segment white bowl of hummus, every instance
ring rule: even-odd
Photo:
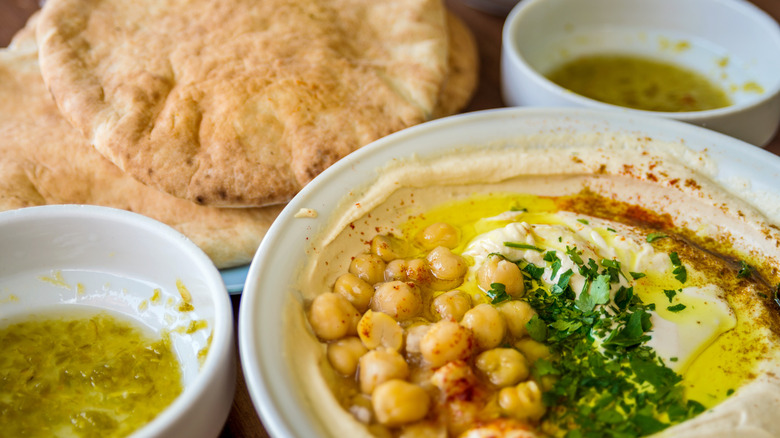
[[[249,393],[270,435],[282,437],[393,436],[490,437],[602,436],[607,429],[628,436],[670,436],[687,437],[778,436],[780,427],[774,416],[780,406],[780,352],[778,286],[780,196],[774,187],[780,172],[779,157],[729,137],[685,123],[618,112],[592,110],[508,108],[454,116],[392,134],[348,156],[323,173],[293,199],[270,230],[250,266],[239,316],[239,349]]]
[[[29,207],[0,214],[0,344],[4,346],[0,361],[0,429],[3,435],[39,437],[59,436],[212,437],[219,434],[225,423],[235,389],[235,352],[231,303],[218,270],[201,249],[173,228],[135,213],[106,207],[74,205]]]
[[[597,0],[585,2],[574,0],[524,0],[515,7],[506,19],[502,37],[501,70],[502,93],[505,104],[515,106],[563,106],[618,110],[685,121],[730,135],[754,145],[763,146],[772,139],[780,122],[780,79],[775,73],[780,67],[780,27],[773,18],[748,1],[716,0]]]

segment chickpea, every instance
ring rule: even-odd
[[[470,366],[462,360],[456,360],[447,363],[436,370],[431,377],[431,383],[449,398],[455,396],[462,394],[473,388],[476,384],[477,380]]]
[[[534,364],[538,359],[550,357],[551,353],[548,347],[544,344],[536,341],[530,338],[524,338],[514,343],[514,347],[522,353],[526,358],[529,364]]]
[[[323,340],[336,340],[348,335],[353,335],[357,334],[356,327],[361,315],[349,301],[340,294],[332,293],[324,293],[316,297],[312,302],[309,315],[309,321],[316,335]]]
[[[415,283],[398,281],[391,281],[378,285],[371,301],[370,308],[375,311],[386,313],[399,321],[403,321],[419,315],[422,310],[422,300],[420,288]]]
[[[454,280],[462,278],[465,275],[468,268],[466,261],[462,256],[452,253],[449,249],[443,246],[440,246],[433,249],[428,255],[426,259],[434,276],[443,280]]]
[[[434,313],[439,315],[441,319],[447,319],[455,321],[460,321],[465,313],[470,310],[472,305],[471,298],[469,295],[459,290],[452,290],[440,295],[433,299],[432,305]]]
[[[528,334],[526,325],[536,313],[530,305],[524,301],[513,300],[511,301],[506,301],[497,305],[497,309],[504,319],[508,330],[514,337],[519,339]]]
[[[498,387],[504,387],[516,384],[527,379],[529,375],[529,368],[526,359],[521,353],[514,349],[510,348],[495,348],[479,354],[476,358],[475,367],[494,385]]]
[[[369,349],[374,349],[380,346],[397,351],[401,349],[403,342],[403,330],[399,324],[390,316],[384,313],[368,310],[362,317],[358,323],[357,330],[360,339],[365,347]]]
[[[387,263],[384,272],[384,279],[386,282],[395,281],[404,281],[408,280],[407,271],[408,262],[403,259],[397,259],[391,261]]]
[[[407,252],[407,244],[402,240],[390,235],[377,235],[372,239],[371,246],[371,253],[375,254],[385,262],[389,262],[396,259],[403,258]]]
[[[345,376],[351,376],[355,374],[360,357],[368,351],[359,338],[355,337],[347,337],[328,344],[327,351],[327,356],[331,365],[336,371]]]
[[[453,321],[447,320],[441,320],[432,325],[428,331],[423,337],[420,343],[420,350],[423,357],[433,368],[439,367],[451,361],[460,359],[464,360],[470,357],[474,348],[475,342],[471,330]]]
[[[405,425],[400,432],[397,438],[447,438],[447,431],[445,426],[439,422],[429,421],[420,421],[412,424]]]
[[[366,394],[372,394],[376,387],[380,384],[389,380],[396,379],[405,379],[409,374],[409,369],[407,364],[402,355],[395,350],[385,349],[371,350],[361,356],[359,362],[358,375],[361,391]]]
[[[354,274],[347,273],[340,276],[335,282],[333,291],[343,296],[352,303],[355,308],[361,313],[366,311],[374,294],[374,287]]]
[[[435,223],[428,226],[417,235],[417,240],[425,250],[430,250],[439,246],[442,246],[451,249],[455,248],[459,243],[458,230],[453,226],[446,223]]]
[[[532,426],[526,422],[508,418],[498,418],[469,429],[466,434],[460,436],[463,438],[495,438],[502,437],[525,438],[532,438],[537,437]]]
[[[421,352],[420,349],[420,343],[422,339],[431,327],[431,324],[417,324],[407,328],[405,332],[405,343],[406,347],[405,349],[407,353],[413,353],[417,354]]]
[[[477,271],[477,281],[480,288],[485,291],[491,290],[491,283],[499,283],[504,285],[506,293],[514,298],[519,298],[523,296],[525,292],[525,288],[522,274],[519,267],[514,263],[508,261],[497,255],[491,255]]]
[[[372,404],[378,421],[385,426],[393,427],[421,420],[427,415],[431,402],[430,397],[426,391],[417,385],[398,379],[392,379],[377,386],[372,396]]]
[[[406,264],[406,275],[407,279],[421,285],[427,285],[431,283],[433,279],[433,276],[425,259],[411,259]]]
[[[472,331],[475,339],[478,350],[485,350],[493,348],[497,346],[503,341],[506,331],[506,323],[497,309],[493,306],[487,303],[483,303],[476,306],[464,314],[461,324]]]
[[[520,420],[538,421],[546,412],[546,408],[542,400],[542,392],[537,383],[530,379],[529,381],[520,383],[516,386],[503,388],[499,393],[498,399],[500,408],[505,415]]]
[[[353,259],[349,268],[349,272],[355,275],[364,281],[371,285],[373,285],[384,280],[384,271],[386,267],[385,261],[375,254],[360,254]]]

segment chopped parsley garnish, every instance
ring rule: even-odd
[[[605,304],[609,301],[610,283],[610,276],[606,275],[599,275],[590,284],[588,289],[586,284],[586,289],[582,291],[576,301],[576,306],[584,312],[589,312],[593,310],[597,304]]]
[[[672,302],[677,293],[677,291],[673,290],[664,290],[664,293],[668,299],[670,303]]]
[[[677,253],[673,251],[670,255],[670,259],[674,268],[673,273],[676,279],[682,283],[685,283],[687,279],[687,272],[686,268],[682,264]]]
[[[523,270],[530,275],[531,278],[538,281],[541,280],[542,276],[544,273],[544,267],[538,267],[531,263],[529,263],[523,267]]]
[[[566,254],[571,258],[574,263],[578,265],[582,265],[584,263],[581,257],[582,252],[581,251],[577,251],[576,247],[572,247],[570,248],[567,244],[566,249]]]
[[[528,211],[527,208],[522,207],[518,206],[512,206],[511,208],[510,206],[510,211],[515,212],[526,212]]]
[[[583,224],[588,225],[589,225],[589,221],[585,219],[580,219],[582,218],[578,219],[577,220],[577,221]]]
[[[485,293],[492,299],[491,304],[497,304],[511,299],[511,297],[506,293],[505,289],[505,285],[501,283],[491,283],[491,289]]]
[[[540,319],[537,315],[533,315],[531,319],[526,324],[526,328],[531,338],[539,342],[544,342],[547,338],[547,326],[545,322]]]
[[[609,227],[605,228],[608,229],[606,230],[614,233],[618,232],[614,229]]]
[[[746,278],[751,276],[752,272],[752,268],[749,264],[744,261],[740,260],[740,269],[737,275],[737,278]]]
[[[555,278],[562,265],[562,261],[558,257],[555,251],[548,251],[543,255],[543,260],[551,263],[551,278]]]
[[[622,276],[627,279],[623,273],[621,269],[621,265],[619,261],[615,260],[607,259],[602,259],[601,262],[602,266],[606,267],[609,273],[611,278],[611,282],[619,282],[619,276]]]
[[[535,251],[542,252],[545,250],[543,249],[529,244],[510,242],[503,242],[504,246],[512,248],[521,249],[533,250]]]
[[[730,395],[734,394],[735,390],[733,388],[729,388],[731,389],[728,389],[726,395],[728,396],[732,396]]]
[[[525,326],[532,339],[546,344],[554,354],[555,359],[540,359],[533,364],[532,373],[538,378],[548,375],[556,375],[551,388],[543,394],[544,403],[551,407],[545,419],[557,427],[566,438],[603,437],[608,430],[610,437],[633,437],[653,434],[702,412],[706,409],[698,402],[685,400],[681,383],[682,378],[667,366],[646,343],[652,328],[650,317],[655,306],[643,302],[631,287],[616,285],[621,266],[616,260],[602,260],[601,267],[592,259],[584,263],[575,248],[567,248],[567,253],[578,266],[579,273],[585,277],[585,283],[578,296],[572,289],[570,281],[575,272],[568,270],[560,276],[555,284],[549,286],[540,282],[545,268],[524,262],[517,262],[526,274],[526,300],[537,312]],[[549,267],[560,261],[551,251],[543,256]],[[612,301],[610,295],[612,285],[618,288]],[[643,277],[632,274],[634,279]]]
[[[634,280],[637,280],[646,277],[646,274],[642,273],[634,272],[629,272],[629,273]]]
[[[687,307],[682,303],[667,307],[667,310],[676,313],[681,311],[685,309]]]
[[[650,243],[656,240],[668,237],[670,236],[660,232],[654,232],[647,235],[646,240],[649,244]]]

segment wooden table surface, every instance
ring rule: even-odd
[[[504,17],[494,16],[474,10],[455,0],[445,0],[448,7],[456,14],[461,17],[474,33],[477,40],[480,56],[480,81],[475,96],[466,111],[496,108],[505,106],[501,100],[499,65],[501,42],[501,33]],[[250,399],[239,365],[238,372],[237,390],[231,410],[222,435],[224,437],[268,437]],[[0,0],[0,47],[5,47],[15,32],[24,25],[27,19],[39,6],[37,0]],[[772,16],[780,21],[780,0],[750,0]],[[776,135],[774,139],[766,146],[767,150],[780,155],[780,135]],[[232,301],[237,322],[240,296],[233,296]]]

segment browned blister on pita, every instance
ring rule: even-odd
[[[100,153],[136,179],[166,192],[203,205],[237,207],[266,205],[287,201],[307,182],[346,154],[387,134],[456,110],[461,104],[442,103],[442,98],[461,103],[471,90],[460,96],[442,92],[450,74],[448,22],[445,8],[440,0],[263,0],[139,0],[130,2],[113,0],[48,0],[37,29],[43,78],[65,117],[84,134]]]
[[[9,49],[0,49],[0,136],[3,140],[0,144],[0,211],[49,204],[87,204],[113,207],[136,212],[170,225],[190,238],[221,268],[243,265],[250,261],[266,231],[281,210],[282,206],[240,209],[222,209],[202,206],[169,195],[142,184],[120,170],[95,150],[61,115],[41,80],[34,35],[27,25],[14,39]]]

